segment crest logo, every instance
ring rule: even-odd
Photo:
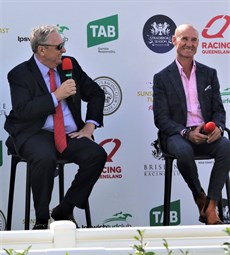
[[[164,15],[156,15],[152,17],[145,23],[143,30],[143,38],[145,43],[148,48],[156,53],[165,53],[171,50],[174,46],[172,43],[172,34],[173,36],[176,28],[176,27],[175,23],[168,17]]]
[[[161,151],[159,146],[159,142],[157,138],[156,140],[154,140],[151,144],[152,147],[153,145],[152,156],[156,159],[164,159],[164,158]]]
[[[228,200],[226,199],[222,199],[223,211],[224,223],[229,224],[230,222],[230,213],[228,205]]]
[[[121,104],[122,98],[122,93],[120,87],[116,81],[111,78],[104,76],[94,79],[96,80],[93,81],[97,82],[100,87],[104,90],[105,96],[105,103],[103,115],[110,115],[117,111]]]
[[[0,231],[4,231],[6,227],[6,220],[4,215],[2,211],[0,209]]]

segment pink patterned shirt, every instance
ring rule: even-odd
[[[198,126],[205,122],[201,112],[200,104],[198,99],[197,86],[196,77],[195,70],[196,72],[196,67],[195,62],[194,62],[190,77],[188,78],[185,73],[184,74],[183,68],[177,60],[176,61],[182,81],[185,93],[187,106],[187,122],[186,127]]]

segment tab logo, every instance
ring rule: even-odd
[[[170,225],[175,226],[175,225],[179,225],[181,223],[180,206],[180,200],[179,200],[172,202],[170,205]],[[152,209],[151,208],[150,215],[150,226],[162,226],[163,224],[163,206],[159,206]]]
[[[115,15],[108,17],[90,22],[87,26],[87,44],[88,48],[97,45],[109,42],[118,39],[118,15]]]

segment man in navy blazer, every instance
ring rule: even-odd
[[[154,75],[153,84],[153,100],[154,122],[159,131],[160,138],[163,146],[168,152],[177,158],[177,165],[180,172],[185,181],[192,192],[195,202],[198,207],[200,215],[199,220],[204,223],[209,224],[223,224],[216,211],[216,206],[221,196],[221,192],[229,172],[230,166],[230,141],[222,135],[225,127],[226,116],[220,93],[220,87],[216,70],[195,61],[194,56],[196,53],[199,42],[198,31],[192,26],[188,24],[183,24],[176,28],[175,34],[172,38],[172,42],[176,49],[177,55],[175,61],[158,73]],[[214,157],[215,162],[211,172],[207,194],[203,189],[198,176],[197,167],[193,157],[194,153],[204,152]],[[200,132],[206,123],[211,121],[216,124],[215,129],[209,134],[203,134]]]
[[[77,224],[73,216],[73,210],[75,206],[79,208],[85,208],[86,203],[94,185],[98,179],[104,167],[106,161],[107,155],[104,149],[93,140],[93,133],[96,127],[103,127],[103,112],[105,97],[104,93],[100,86],[89,77],[82,69],[78,63],[74,58],[69,57],[73,67],[72,72],[72,78],[66,77],[62,67],[63,58],[62,54],[66,52],[65,46],[65,42],[59,33],[57,27],[45,25],[34,29],[31,34],[30,41],[32,50],[34,54],[29,60],[22,63],[13,68],[8,74],[8,79],[10,87],[12,104],[12,109],[6,120],[5,125],[6,130],[14,140],[16,148],[20,155],[28,161],[31,167],[32,187],[36,219],[33,229],[45,229],[48,227],[49,213],[49,205],[53,187],[57,156],[66,159],[76,163],[79,167],[78,171],[62,202],[53,210],[51,215],[54,220],[72,220]],[[64,118],[64,124],[67,146],[62,153],[56,149],[54,141],[54,122],[53,117],[60,102]],[[55,79],[57,87],[56,91],[50,92],[50,80],[49,73],[50,69],[54,70]],[[81,114],[81,101],[87,102],[87,107],[85,121],[83,121]],[[10,151],[11,149],[11,141],[9,138],[6,143]]]

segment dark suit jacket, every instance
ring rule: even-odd
[[[154,121],[157,128],[159,129],[163,144],[164,146],[168,136],[179,134],[181,130],[186,127],[187,117],[187,112],[186,99],[182,82],[176,62],[174,62],[158,73],[154,75],[153,82],[153,103]],[[202,114],[205,122],[212,121],[218,126],[225,127],[226,116],[219,89],[220,88],[216,70],[200,63],[196,62],[196,68],[197,90]]]
[[[20,64],[11,70],[8,74],[8,79],[10,87],[12,105],[12,109],[6,119],[4,127],[7,132],[14,138],[17,149],[18,151],[26,140],[31,136],[40,131],[43,126],[48,115],[55,113],[55,107],[53,103],[52,97],[48,90],[44,80],[37,66],[33,56],[29,60]],[[81,102],[82,100],[88,103],[87,105],[86,120],[95,120],[101,127],[103,124],[103,112],[105,96],[104,97],[104,92],[97,83],[92,80],[82,69],[78,63],[74,58],[70,57],[72,61],[73,67],[73,78],[77,85],[77,92],[74,99],[71,96],[66,99],[70,110],[79,130],[85,125],[81,115]],[[61,64],[57,68],[59,74],[62,82],[67,79],[62,69]],[[8,145],[9,140],[5,143]]]

